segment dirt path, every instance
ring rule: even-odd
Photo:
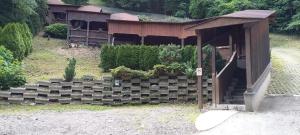
[[[199,113],[196,106],[188,106],[168,105],[170,106],[146,107],[138,107],[120,108],[102,111],[86,111],[64,112],[53,112],[45,111],[37,113],[26,114],[22,113],[21,115],[0,115],[0,134],[11,135],[30,135],[34,134],[53,135],[75,135],[79,134],[90,135],[162,135],[186,135],[195,133],[196,131],[193,120]]]
[[[284,48],[276,48],[272,49],[272,61],[273,65],[272,76],[272,81],[268,91],[267,92],[268,95],[300,95],[300,49]]]

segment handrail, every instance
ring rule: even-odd
[[[223,74],[227,68],[234,60],[236,56],[237,52],[235,51],[232,55],[229,61],[223,69],[217,74],[217,78]]]

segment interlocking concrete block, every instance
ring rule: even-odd
[[[23,98],[31,99],[35,99],[38,95],[39,94],[35,92],[31,92],[27,91],[23,93]]]
[[[37,83],[39,87],[49,87],[51,84],[51,82],[49,81],[38,81]]]
[[[178,95],[187,95],[188,93],[187,89],[182,89],[178,90]]]
[[[131,91],[141,91],[141,86],[131,86],[130,90],[131,88]]]
[[[40,86],[37,90],[37,93],[40,94],[46,95],[50,94],[50,90],[45,88],[40,88]]]
[[[11,96],[11,92],[9,91],[0,91],[0,98],[7,98]]]
[[[10,88],[10,92],[13,94],[23,94],[25,92],[25,88]]]
[[[95,99],[102,99],[103,98],[103,94],[94,94],[96,93],[92,94],[92,98]]]
[[[176,93],[171,94],[167,95],[170,97],[168,98],[176,98],[177,99],[178,98],[178,94]]]
[[[168,86],[168,90],[171,91],[178,91],[178,86]]]
[[[159,86],[162,87],[168,87],[169,85],[169,83],[167,82],[161,82],[163,81],[159,82]]]
[[[118,99],[121,100],[122,96],[123,95],[112,95],[113,100],[114,99]]]
[[[71,98],[60,98],[59,100],[58,98],[59,103],[64,104],[70,104],[71,102]]]
[[[150,88],[151,91],[157,91],[161,88],[157,85],[151,85]]]
[[[64,87],[72,87],[73,83],[74,82],[61,82],[61,86]]]
[[[49,103],[49,99],[44,97],[39,97],[35,98],[35,103],[40,104],[45,104]]]
[[[22,97],[8,97],[8,102],[11,104],[21,104],[24,100],[24,98]]]
[[[93,100],[92,105],[103,105],[102,100],[100,101],[101,100],[94,101],[96,100]]]
[[[83,86],[81,85],[82,86],[76,85],[72,85],[71,89],[77,91],[82,91],[83,90]]]
[[[103,91],[102,94],[105,95],[112,95],[113,93],[113,91]]]
[[[51,100],[57,100],[61,98],[61,95],[59,94],[48,94],[48,98]]]
[[[84,104],[92,104],[93,102],[93,98],[89,98],[83,97],[82,99],[81,97],[81,102]]]
[[[50,83],[58,83],[63,82],[63,79],[50,79],[50,81],[49,79]]]
[[[177,79],[182,80],[187,80],[187,76],[177,76]]]
[[[159,101],[162,103],[168,103],[169,101],[169,97],[165,96],[166,97],[159,97]]]
[[[141,83],[141,79],[137,78],[133,78],[135,79],[131,79],[131,83],[135,83],[136,84],[137,83]]]
[[[114,79],[110,76],[103,76],[102,79],[104,82],[110,82]]]
[[[159,93],[160,91],[160,95],[168,95],[169,93],[169,91],[167,90],[160,90]]]
[[[150,87],[150,82],[141,82],[140,85],[142,87]]]
[[[196,84],[196,80],[192,79],[188,79],[187,82],[190,84]]]
[[[83,84],[83,87],[87,87],[92,88],[92,86],[95,84],[92,82],[83,82],[82,86]]]
[[[159,80],[168,80],[170,78],[167,76],[159,76]]]
[[[168,82],[172,84],[177,83],[178,83],[178,80],[176,79],[168,79]]]
[[[62,86],[56,85],[50,85],[49,88],[51,91],[58,91],[62,89]]]
[[[179,87],[188,87],[188,83],[184,82],[180,82],[176,85]]]
[[[152,78],[148,80],[150,81],[149,82],[153,84],[153,83],[157,84],[159,81],[160,80],[156,78]]]
[[[72,92],[72,90],[59,90],[59,93],[62,95],[70,95]]]
[[[38,86],[39,85],[32,85],[26,84],[25,87],[26,90],[37,90]]]
[[[104,88],[103,86],[94,86],[92,87],[93,91],[100,92],[101,92],[105,89]]]
[[[123,88],[121,87],[112,87],[112,91],[117,92],[121,92]]]
[[[83,95],[91,95],[95,92],[93,90],[82,90]]]
[[[103,80],[95,80],[92,82],[96,85],[102,85],[103,84]]]
[[[146,95],[150,95],[150,90],[148,89],[142,89],[141,92],[141,94]]]
[[[141,102],[144,103],[149,103],[150,101],[150,97],[141,97]]]
[[[81,93],[71,93],[71,98],[74,99],[81,99],[83,96],[83,94]]]

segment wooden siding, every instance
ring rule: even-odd
[[[269,33],[269,23],[268,19],[266,19],[264,20],[259,22],[252,26],[250,30],[250,34],[251,40],[250,39],[251,45],[250,49],[251,55],[250,53],[251,59],[251,81],[253,85],[261,75],[263,73],[270,62],[270,52]]]
[[[192,36],[196,36],[195,31],[186,31],[185,28],[190,26],[190,24],[178,23],[172,23],[146,22],[126,21],[113,21],[111,19],[108,23],[109,34],[131,34],[138,35],[143,37],[148,36],[160,36],[177,37],[181,39],[183,39]]]

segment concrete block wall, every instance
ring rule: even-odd
[[[170,77],[166,76],[162,76],[162,77],[150,79],[142,79],[120,80],[122,86],[118,87],[114,87],[114,79],[110,77],[104,77],[99,80],[89,81],[75,80],[72,82],[65,82],[61,79],[52,79],[48,81],[41,81],[34,85],[26,85],[20,88],[12,88],[7,91],[0,91],[0,104],[46,104],[50,103],[73,104],[83,104],[106,105],[140,104],[147,104],[172,103],[197,102],[197,95],[196,80],[189,79],[185,76]],[[208,101],[211,101],[212,97],[211,95],[212,91],[211,83],[211,79],[203,79],[204,98]]]

